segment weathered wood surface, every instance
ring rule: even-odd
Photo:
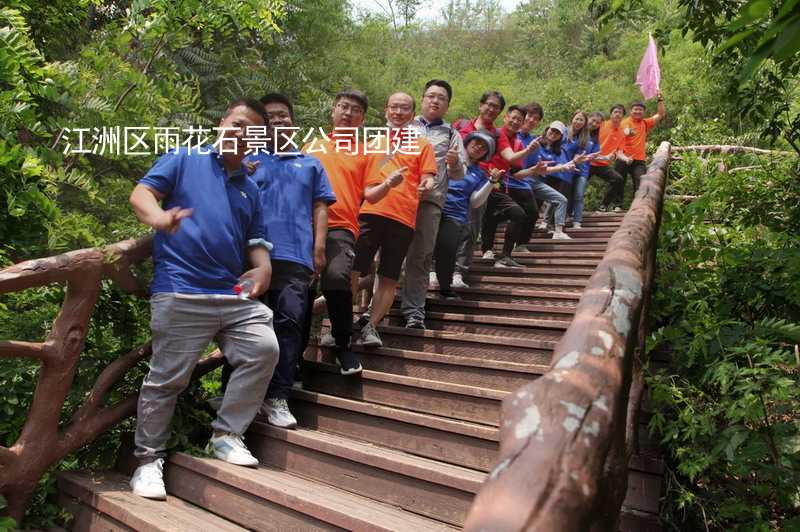
[[[47,470],[70,453],[91,441],[125,418],[135,414],[137,398],[134,394],[112,405],[104,405],[104,399],[114,385],[141,360],[151,355],[150,342],[120,357],[105,368],[84,401],[63,429],[59,429],[59,421],[65,400],[70,390],[87,335],[90,319],[99,295],[102,279],[109,279],[122,289],[141,297],[147,297],[147,290],[140,285],[131,271],[132,266],[150,258],[153,239],[127,240],[101,248],[83,249],[52,257],[25,261],[0,271],[0,294],[57,283],[66,284],[65,300],[44,342],[0,341],[0,358],[29,358],[41,362],[39,377],[25,424],[16,442],[8,448],[0,446],[0,492],[8,502],[7,513],[20,522],[38,481]],[[200,364],[196,373],[201,374],[219,365],[221,356],[218,351]]]
[[[748,153],[766,155],[793,156],[797,156],[797,152],[788,151],[770,150],[746,146],[732,145],[691,145],[687,146],[676,146],[671,148],[672,153],[687,152],[733,154]]]
[[[635,416],[629,415],[637,409],[642,386],[640,363],[636,360],[638,348],[643,344],[645,332],[640,323],[653,275],[656,242],[671,146],[665,142],[660,146],[620,227],[612,237],[603,259],[589,282],[569,328],[555,348],[550,368],[545,376],[520,388],[503,401],[500,456],[472,506],[464,529],[471,531],[553,531],[616,530],[620,507],[627,488],[627,464],[635,439]]]

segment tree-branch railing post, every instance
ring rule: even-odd
[[[100,293],[103,279],[110,279],[124,290],[146,297],[147,291],[138,284],[130,269],[151,255],[152,239],[147,237],[137,240],[128,240],[104,247],[78,250],[52,257],[25,261],[0,271],[0,294],[59,283],[66,285],[64,300],[51,329],[43,342],[0,341],[0,358],[27,358],[39,361],[41,366],[26,420],[15,443],[8,448],[0,446],[0,493],[8,503],[5,512],[20,523],[30,499],[41,477],[54,465],[70,453],[89,442],[135,412],[136,394],[109,406],[104,405],[104,398],[116,382],[141,360],[150,356],[150,344],[136,349],[111,363],[101,374],[91,391],[63,430],[59,430],[59,419],[72,384],[88,331],[90,320]]]
[[[609,531],[617,529],[620,508],[626,492],[628,463],[634,440],[628,425],[630,407],[638,407],[641,391],[630,386],[640,380],[635,363],[637,351],[643,354],[649,294],[655,273],[655,252],[671,146],[664,141],[657,151],[619,228],[611,238],[603,258],[587,284],[570,326],[555,348],[549,371],[544,376],[518,389],[503,401],[499,458],[472,505],[464,528],[469,531]]]

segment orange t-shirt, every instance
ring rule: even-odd
[[[599,154],[603,156],[609,155],[615,153],[623,147],[623,143],[625,139],[622,126],[615,128],[612,124],[611,120],[606,120],[600,125],[598,138],[600,143]],[[592,161],[591,166],[609,166],[609,161],[602,160],[600,161]]]
[[[640,120],[635,120],[629,117],[622,120],[621,127],[625,135],[625,139],[623,145],[623,153],[627,156],[639,161],[646,161],[646,144],[647,134],[656,124],[656,119],[651,117]]]
[[[397,169],[404,166],[408,168],[401,183],[389,191],[384,198],[373,204],[365,200],[359,213],[366,214],[379,215],[399,222],[411,228],[415,228],[419,196],[418,187],[424,174],[436,176],[438,170],[432,145],[424,137],[418,136],[414,139],[416,146],[403,148],[403,152],[397,151],[390,155],[382,153],[377,155],[377,163],[372,165],[367,181],[368,186],[382,183],[388,175]],[[385,151],[386,144],[392,142],[396,134],[392,131],[390,139],[383,135],[370,144],[370,151]],[[404,130],[396,135],[403,135]],[[390,151],[394,149],[390,143]]]
[[[350,151],[340,148],[337,152],[336,145],[336,137],[343,139],[353,134],[338,134],[334,131],[329,135],[330,139],[322,139],[316,143],[309,143],[304,146],[302,151],[319,159],[327,173],[330,184],[336,196],[337,201],[328,208],[328,229],[340,228],[348,230],[357,238],[359,233],[358,215],[371,166],[376,156],[366,153],[359,137],[356,150]]]

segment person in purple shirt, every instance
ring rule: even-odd
[[[260,412],[271,425],[289,429],[297,427],[297,421],[289,409],[287,400],[296,374],[298,362],[306,345],[305,336],[306,316],[310,302],[308,292],[314,276],[320,274],[326,263],[327,209],[336,199],[321,162],[316,158],[284,146],[288,130],[277,129],[294,127],[293,107],[288,97],[278,93],[270,93],[261,98],[268,123],[269,151],[260,151],[247,159],[256,167],[251,177],[259,187],[264,220],[265,237],[274,245],[271,254],[273,271],[270,288],[262,300],[274,313],[274,327],[280,348],[279,360],[272,377]],[[223,383],[227,383],[230,368],[226,365],[223,371]]]
[[[278,344],[271,326],[272,312],[256,298],[269,288],[271,274],[270,245],[264,238],[264,226],[258,188],[244,168],[246,127],[265,125],[263,108],[258,100],[242,99],[231,103],[220,123],[221,132],[215,147],[183,148],[163,155],[139,182],[129,198],[138,219],[156,230],[153,246],[154,276],[151,286],[152,355],[149,372],[142,385],[138,402],[134,455],[141,461],[130,482],[134,493],[147,498],[165,499],[163,468],[171,421],[179,394],[186,388],[199,358],[211,342],[215,341],[233,368],[229,386],[218,409],[208,449],[218,458],[237,465],[256,466],[259,462],[242,443],[242,436],[258,411],[278,357]]]

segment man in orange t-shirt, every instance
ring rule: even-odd
[[[610,111],[610,119],[601,122],[597,131],[597,140],[599,147],[599,155],[591,162],[590,171],[590,177],[597,176],[604,180],[609,186],[600,206],[601,211],[612,209],[616,212],[621,211],[624,187],[624,179],[610,163],[615,160],[622,149],[625,137],[621,125],[622,120],[625,114],[625,107],[621,104],[615,104]],[[602,113],[597,112],[590,115],[589,124],[590,132],[594,134],[595,124],[602,119]]]
[[[621,125],[625,138],[623,143],[622,152],[618,157],[616,168],[624,179],[629,175],[631,176],[634,194],[638,189],[640,178],[647,172],[646,161],[646,141],[648,132],[667,116],[662,93],[657,91],[657,113],[649,118],[644,118],[645,104],[640,101],[634,102],[631,106],[630,116],[622,121]]]
[[[320,279],[321,288],[326,301],[334,344],[334,353],[340,365],[340,372],[345,375],[357,373],[362,370],[359,357],[349,349],[352,332],[352,311],[353,299],[352,276],[355,242],[359,233],[358,214],[363,200],[377,202],[402,181],[402,171],[398,170],[388,173],[380,184],[376,182],[368,183],[367,179],[377,161],[375,155],[368,154],[359,138],[368,104],[367,96],[360,91],[348,90],[339,93],[335,98],[332,113],[333,129],[328,140],[307,144],[304,148],[305,152],[318,158],[324,167],[337,200],[328,210],[328,232],[326,240],[326,264]]]
[[[364,203],[359,214],[360,233],[355,248],[356,254],[354,270],[365,276],[369,274],[371,264],[376,254],[380,249],[380,263],[377,270],[378,280],[370,312],[363,315],[359,322],[363,325],[360,338],[355,342],[366,347],[381,347],[382,343],[376,327],[391,307],[405,256],[413,238],[420,196],[434,187],[438,169],[432,145],[422,136],[422,131],[408,125],[414,117],[415,105],[413,97],[399,91],[390,96],[385,107],[385,114],[389,128],[388,134],[377,137],[369,146],[369,152],[379,152],[380,161],[373,166],[366,185],[372,188],[364,195],[370,203]],[[403,182],[386,193],[382,199],[373,201],[374,195],[381,192],[388,180],[388,176],[398,172],[404,172]]]

